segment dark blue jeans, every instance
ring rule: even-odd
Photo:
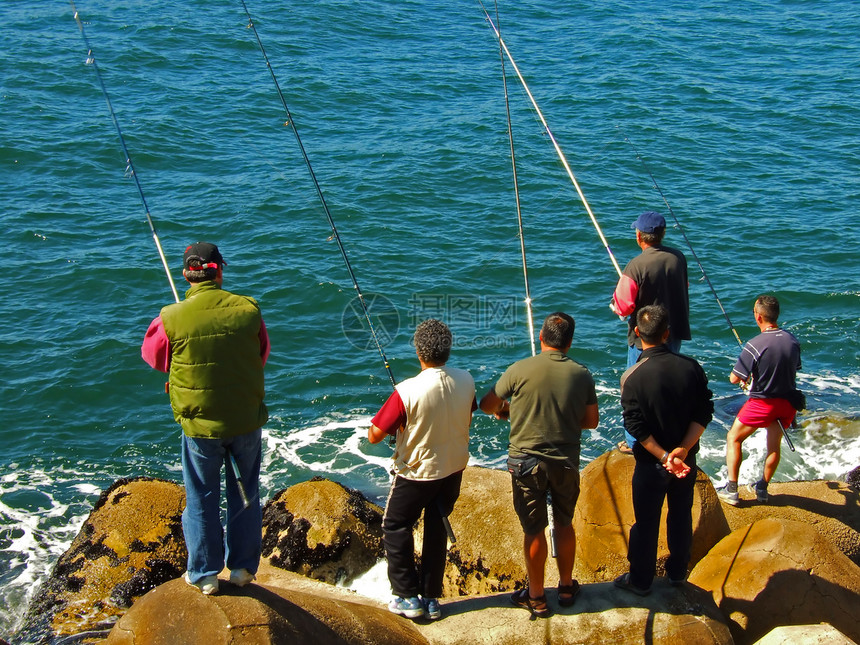
[[[636,460],[632,481],[632,496],[635,518],[635,523],[631,529],[628,552],[628,559],[630,563],[630,580],[637,588],[649,589],[656,573],[656,562],[661,513],[664,501],[668,503],[667,526],[666,534],[670,554],[665,566],[667,576],[674,580],[686,579],[692,540],[692,503],[697,470],[694,455],[685,461],[692,468],[686,477],[679,479],[653,460]]]
[[[233,470],[228,462],[226,470],[226,565],[230,570],[245,569],[256,574],[261,554],[262,516],[259,495],[259,476],[261,461],[261,429],[227,439],[192,438],[182,435],[182,454],[183,476],[186,492],[186,507],[182,515],[183,531],[188,551],[187,571],[191,582],[196,582],[204,577],[218,574],[225,566],[225,542],[221,519],[221,470],[230,451],[236,459],[250,507],[244,509]]]

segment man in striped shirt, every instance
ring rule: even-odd
[[[799,342],[794,335],[778,327],[779,303],[775,296],[761,295],[756,298],[753,314],[761,333],[746,343],[730,375],[730,382],[734,384],[749,384],[749,398],[739,412],[727,436],[726,456],[728,483],[717,492],[723,501],[736,506],[739,502],[738,485],[739,472],[742,459],[742,442],[758,428],[767,428],[767,452],[762,479],[751,486],[759,502],[766,503],[768,499],[767,487],[779,463],[783,428],[792,425],[797,410],[803,407],[795,382],[797,370],[801,367]]]

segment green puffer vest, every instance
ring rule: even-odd
[[[163,307],[161,317],[171,348],[169,391],[174,416],[187,436],[201,438],[226,438],[247,433],[263,426],[269,418],[264,401],[264,381],[259,336],[262,318],[257,302],[249,297],[236,295],[221,289],[214,280],[192,285],[187,291],[185,301]]]

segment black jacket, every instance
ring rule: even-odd
[[[671,352],[664,344],[645,350],[637,362],[624,373],[621,379],[621,397],[624,425],[628,432],[638,440],[633,450],[636,457],[656,459],[641,446],[640,442],[651,436],[666,450],[670,451],[679,446],[692,421],[706,427],[712,419],[714,408],[707,378],[701,366],[692,358]],[[696,455],[699,446],[697,442],[689,451],[689,455]]]

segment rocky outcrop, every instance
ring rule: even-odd
[[[382,509],[368,501],[360,492],[349,489],[336,482],[316,477],[309,481],[295,485],[276,494],[263,508],[263,557],[276,567],[295,572],[329,583],[347,582],[371,568],[383,555],[381,521]]]
[[[860,466],[859,466],[851,471],[845,475],[845,482],[852,490],[860,492]]]
[[[176,483],[142,477],[131,479],[120,479],[102,494],[77,536],[32,601],[15,641],[37,642],[50,640],[53,636],[72,634],[109,627],[136,599],[157,586],[180,575],[185,570],[187,555],[181,525],[181,513],[185,504],[184,489]]]
[[[413,623],[389,613],[383,604],[317,580],[346,580],[365,571],[381,557],[381,510],[358,493],[328,480],[314,479],[281,492],[265,508],[264,553],[256,584],[239,589],[227,582],[229,572],[222,572],[222,594],[206,598],[179,578],[138,599],[145,590],[183,573],[186,559],[179,516],[185,501],[179,485],[155,480],[122,480],[105,492],[83,529],[29,609],[26,638],[20,633],[12,642],[97,629],[125,613],[109,638],[118,643],[277,643],[287,634],[292,642],[372,642],[459,643],[580,642],[729,643],[733,634],[740,643],[751,643],[775,627],[828,621],[848,637],[860,640],[859,569],[817,529],[826,523],[811,519],[803,523],[764,517],[718,542],[694,567],[689,584],[676,588],[657,578],[648,597],[640,598],[602,581],[626,569],[626,537],[633,517],[629,502],[632,459],[613,450],[585,468],[577,518],[578,576],[584,587],[573,608],[559,608],[554,587],[558,582],[554,561],[547,559],[546,594],[556,615],[546,620],[531,620],[527,611],[510,605],[509,593],[525,583],[521,530],[512,506],[509,475],[504,471],[467,467],[459,500],[449,520],[458,540],[450,546],[442,621]],[[722,510],[739,522],[743,513],[790,513],[787,501],[850,521],[860,504],[859,494],[839,482],[808,482],[796,489],[772,483],[772,504],[720,508],[710,482],[702,475],[697,481],[694,513],[696,549],[702,552],[721,530]],[[136,598],[132,609],[126,613],[123,605]],[[601,568],[599,558],[612,562]],[[301,575],[285,570],[293,566]]]
[[[729,629],[710,597],[704,592],[689,585],[677,589],[659,580],[653,587],[651,595],[642,598],[616,588],[610,582],[584,585],[573,607],[559,608],[554,590],[548,590],[547,596],[554,614],[548,619],[533,619],[526,610],[511,606],[508,593],[449,600],[442,604],[443,620],[418,624],[419,631],[434,645],[519,645],[523,643],[580,643],[600,645],[607,643],[649,643],[655,645],[675,645],[682,643],[730,645],[732,641]]]
[[[505,471],[470,466],[464,471],[460,496],[449,519],[456,541],[449,549],[444,581],[444,597],[480,594],[487,594],[521,588],[526,578],[522,551],[523,533],[513,508],[510,475]],[[420,553],[421,526],[416,531],[416,550]]]
[[[106,641],[108,645],[200,644],[249,645],[292,645],[296,643],[407,645],[425,645],[427,641],[410,621],[401,619],[378,605],[352,602],[333,586],[318,583],[307,592],[308,585],[300,580],[293,589],[289,576],[300,577],[285,572],[281,584],[277,586],[252,584],[240,589],[223,580],[219,595],[205,596],[181,580],[175,580],[163,585],[140,599],[114,626]]]
[[[581,492],[574,516],[574,526],[577,538],[577,550],[574,574],[582,583],[612,580],[629,569],[627,550],[630,530],[635,521],[633,512],[631,483],[635,461],[632,455],[613,450],[595,459],[582,470],[581,477]],[[706,474],[699,469],[694,492],[693,505],[693,540],[690,565],[691,569],[719,540],[729,534],[730,530],[714,488]],[[664,502],[658,546],[657,575],[664,575],[664,565],[669,554],[665,530],[666,506]]]
[[[558,610],[550,619],[532,620],[528,612],[511,605],[507,593],[445,600],[442,621],[408,620],[390,613],[382,605],[340,589],[292,573],[265,566],[258,577],[265,582],[238,589],[223,581],[221,595],[206,597],[179,580],[168,583],[139,600],[115,626],[107,641],[109,645],[142,645],[187,643],[260,644],[302,643],[351,644],[517,645],[521,643],[596,643],[641,641],[645,634],[649,643],[670,645],[680,642],[727,645],[732,642],[730,633],[710,595],[689,585],[679,589],[656,583],[651,597],[639,598],[605,583],[585,586],[574,607]]]
[[[758,520],[773,517],[801,522],[813,527],[838,548],[856,564],[860,565],[860,494],[846,484],[834,481],[816,480],[792,482],[772,482],[769,487],[769,502],[765,506],[756,502],[754,494],[742,487],[739,491],[740,501],[738,506],[723,504],[723,510],[731,530],[736,530]]]
[[[851,639],[860,640],[860,568],[810,525],[790,520],[770,518],[760,520],[735,531],[721,541],[696,565],[689,577],[690,582],[712,593],[714,600],[728,620],[735,640],[739,644],[752,643],[778,626],[827,622]]]

